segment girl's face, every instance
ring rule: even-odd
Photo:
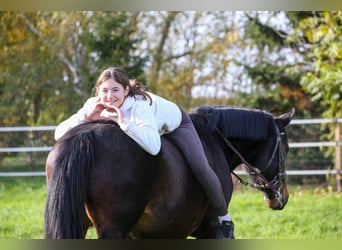
[[[119,83],[118,83],[113,79],[109,79],[103,82],[102,82],[98,88],[98,96],[99,96],[102,103],[110,105],[113,105],[117,107],[120,107],[123,103],[128,93],[129,89],[129,87],[128,86],[125,90],[124,87]]]

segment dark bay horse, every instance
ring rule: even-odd
[[[204,194],[203,190],[190,171],[181,152],[170,141],[167,135],[162,136],[162,150],[157,156],[151,156],[118,128],[116,124],[107,122],[86,123],[73,128],[60,139],[49,153],[46,164],[47,182],[48,188],[45,212],[45,239],[84,238],[90,225],[94,225],[99,238],[185,238],[191,235],[197,238],[217,238],[217,217]],[[231,171],[242,163],[246,166],[255,186],[264,192],[266,205],[273,209],[281,209],[287,204],[288,194],[284,177],[285,173],[284,162],[288,149],[288,145],[285,128],[293,118],[294,110],[275,118],[265,111],[223,107],[201,107],[190,114],[200,137],[210,164],[219,177],[228,203],[230,202],[232,191]]]

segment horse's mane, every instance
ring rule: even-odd
[[[270,130],[271,122],[273,118],[271,114],[262,110],[241,108],[224,106],[202,106],[194,110],[194,113],[200,114],[204,115],[207,119],[207,123],[208,127],[212,130],[219,129],[223,135],[227,138],[236,139],[259,140],[266,139]]]

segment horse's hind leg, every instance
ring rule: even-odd
[[[97,235],[99,239],[122,239],[127,237],[128,232],[124,232],[126,231],[120,226],[115,223],[116,219],[110,219],[110,218],[107,213],[99,210],[91,209],[88,205],[87,209],[87,213],[90,220],[91,225],[95,228]]]
[[[83,220],[83,230],[84,234],[83,238],[86,238],[87,232],[92,223],[91,222],[89,218],[88,217],[87,215]]]
[[[118,219],[114,219],[104,218],[101,220],[97,219],[97,223],[94,226],[96,230],[98,238],[101,239],[126,239],[130,230],[133,225],[131,225],[124,223],[117,223]]]
[[[100,239],[123,239],[127,238],[127,232],[123,232],[121,228],[120,227],[106,226],[107,225],[99,227],[96,228],[99,240]]]
[[[110,202],[109,197],[105,197],[108,199],[103,199],[107,202],[102,201],[102,203],[96,202],[97,205],[87,206],[87,212],[93,225],[95,228],[99,239],[124,239],[128,238],[128,234],[131,229],[137,222],[143,211],[143,208],[137,210],[133,203],[129,209],[122,198],[122,203],[111,201]]]
[[[201,224],[193,234],[192,236],[197,238],[198,239],[217,239],[218,221],[217,213],[215,209],[210,206],[202,220]]]

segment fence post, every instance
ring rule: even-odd
[[[335,159],[336,169],[336,179],[337,191],[340,192],[342,191],[342,176],[341,169],[342,171],[341,156],[341,143],[340,136],[341,138],[340,127],[340,122],[339,124],[336,118],[335,129],[335,133],[336,151],[335,149],[336,155]]]

